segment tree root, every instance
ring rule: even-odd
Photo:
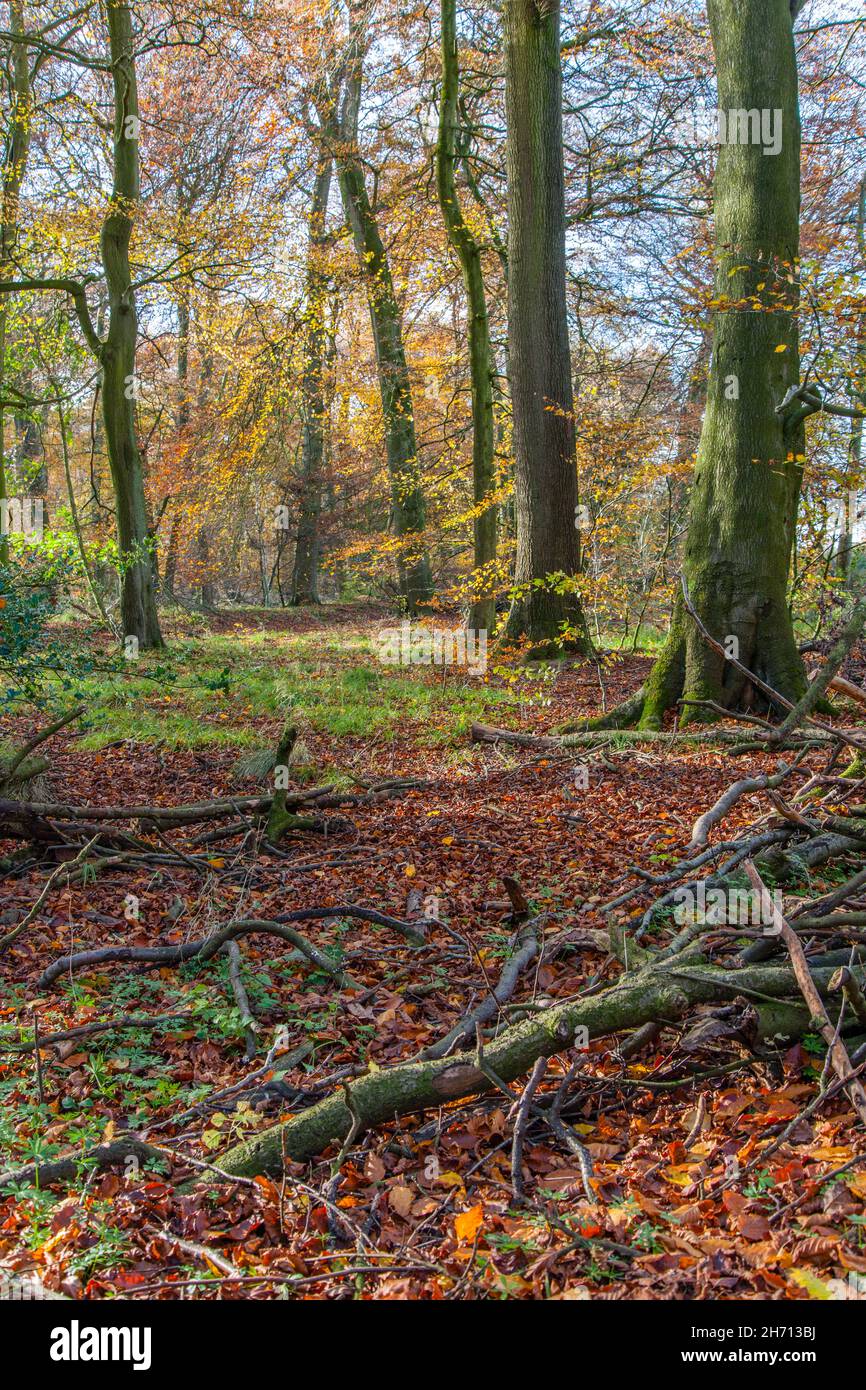
[[[555,731],[559,736],[575,733],[584,733],[633,728],[640,718],[644,704],[646,688],[642,685],[635,694],[607,713],[593,718],[566,722],[558,726]]]

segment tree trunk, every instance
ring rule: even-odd
[[[119,550],[122,569],[121,608],[123,635],[137,637],[140,648],[159,648],[163,643],[158,621],[151,555],[152,540],[147,519],[142,462],[135,430],[137,318],[129,257],[130,240],[140,191],[138,142],[139,122],[131,12],[124,0],[116,0],[105,8],[114,95],[114,182],[112,200],[102,228],[100,244],[109,302],[109,329],[101,350],[103,415],[109,464],[115,494]]]
[[[291,605],[319,604],[318,565],[320,546],[320,520],[323,477],[325,403],[324,376],[325,346],[325,309],[327,278],[322,264],[327,238],[325,227],[332,172],[332,157],[321,148],[319,153],[310,214],[308,259],[306,281],[306,318],[302,388],[303,429],[300,509],[291,590]]]
[[[190,292],[188,282],[181,281],[177,303],[178,334],[177,339],[175,429],[181,438],[189,423],[190,413],[189,375],[190,307]],[[162,584],[163,591],[173,600],[177,573],[180,522],[179,510],[175,507],[169,526],[168,539]]]
[[[732,142],[731,129],[720,148],[715,180],[716,312],[707,405],[693,486],[684,567],[694,605],[710,633],[729,648],[742,663],[791,700],[798,700],[807,682],[797,649],[786,594],[805,447],[804,427],[799,411],[777,412],[789,388],[799,385],[796,268],[799,240],[800,131],[796,60],[789,0],[770,0],[762,6],[740,4],[740,0],[710,0],[709,13],[717,67],[720,112],[782,113],[781,149],[764,154],[765,143]],[[670,637],[649,678],[640,721],[644,728],[659,728],[665,711],[679,699],[714,701],[728,708],[749,705],[757,696],[750,683],[704,642],[678,600]],[[696,717],[686,705],[682,718]]]
[[[863,416],[859,415],[852,419],[849,438],[847,475],[843,509],[843,519],[835,560],[836,573],[846,586],[850,583],[853,552],[855,540],[854,530],[861,479],[863,447]],[[861,310],[858,316],[854,340],[854,358],[851,375],[850,404],[854,409],[866,409],[866,387],[864,383],[864,356],[866,352],[866,311]],[[857,220],[857,242],[861,263],[866,266],[866,175],[860,183]]]
[[[15,424],[19,439],[17,450],[16,468],[21,488],[26,494],[45,498],[48,488],[48,475],[43,433],[46,422],[47,406],[38,407],[40,415],[16,413]],[[47,498],[43,511],[46,527],[48,523]]]
[[[353,41],[345,86],[339,143],[336,152],[338,176],[346,218],[351,229],[361,272],[366,285],[379,378],[391,492],[391,524],[399,543],[397,564],[399,588],[410,615],[432,598],[432,574],[424,536],[426,513],[417,448],[410,381],[403,340],[402,320],[386,251],[368,194],[358,148],[358,122],[362,80],[362,19],[358,7],[352,6]]]
[[[8,81],[10,101],[2,176],[2,208],[0,212],[0,276],[5,276],[10,269],[18,237],[20,194],[30,149],[32,121],[29,52],[25,42],[17,41],[11,44]],[[1,400],[5,395],[5,369],[8,305],[6,295],[0,302],[0,498],[7,498],[4,408]],[[22,0],[10,0],[10,33],[22,41],[25,32]],[[0,564],[8,560],[8,539],[4,528],[0,534]]]
[[[437,183],[439,200],[449,239],[460,261],[467,299],[473,431],[474,563],[473,589],[480,594],[471,604],[467,620],[468,629],[492,631],[495,624],[495,599],[492,593],[497,546],[497,505],[488,501],[495,488],[493,384],[494,368],[480,246],[465,221],[458,196],[455,172],[457,159],[459,70],[456,18],[457,0],[441,0],[442,83],[437,158]]]
[[[573,586],[580,568],[574,414],[566,299],[565,224],[559,3],[536,4],[535,0],[505,0],[505,51],[509,225],[508,325],[512,390],[517,529],[516,592],[505,630],[509,641],[524,637],[550,648],[561,637],[573,648],[588,649],[590,645],[580,602]]]

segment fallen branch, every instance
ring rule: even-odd
[[[228,924],[206,938],[173,946],[153,947],[114,946],[91,949],[58,958],[43,973],[37,985],[37,991],[45,991],[61,976],[90,966],[110,962],[131,962],[151,965],[170,966],[179,965],[197,957],[204,962],[217,953],[226,942],[240,936],[261,933],[279,936],[294,946],[316,967],[331,975],[344,988],[360,988],[332,960],[288,924],[293,922],[328,918],[351,917],[387,926],[397,930],[414,945],[424,945],[424,939],[413,926],[375,910],[344,905],[331,908],[300,909],[271,920],[245,919]]]
[[[195,1010],[186,1010],[178,1012],[155,1016],[149,1015],[125,1016],[109,1021],[96,1021],[47,1035],[40,1035],[38,1042],[3,1043],[0,1039],[0,1052],[26,1053],[35,1050],[37,1046],[43,1048],[63,1042],[76,1040],[104,1032],[132,1029],[156,1028],[168,1023],[190,1020],[196,1017]]]
[[[634,743],[663,743],[670,746],[719,742],[739,742],[743,739],[740,731],[724,729],[694,732],[673,729],[669,731],[645,731],[629,730],[581,732],[551,736],[535,735],[474,723],[470,726],[472,742],[502,743],[541,750],[555,750],[573,747],[591,747],[600,743],[615,741]]]
[[[54,883],[65,870],[68,875],[76,865],[80,864],[95,842],[95,837],[86,844],[81,849],[75,860],[62,864],[50,875],[36,901],[19,924],[3,936],[0,940],[0,951],[4,950],[15,942],[37,916]]]
[[[241,960],[240,949],[236,941],[232,939],[225,943],[222,949],[228,960],[229,966],[229,979],[234,999],[239,1012],[241,1024],[244,1030],[246,1060],[251,1061],[255,1055],[256,1047],[256,1035],[259,1031],[259,1026],[252,1013],[249,998],[241,974]]]
[[[568,1001],[537,1013],[510,1027],[484,1046],[484,1071],[478,1065],[475,1049],[437,1060],[420,1060],[374,1071],[351,1083],[351,1110],[342,1094],[336,1093],[308,1109],[230,1149],[219,1161],[221,1172],[243,1177],[280,1173],[286,1160],[302,1162],[314,1158],[335,1142],[342,1143],[356,1122],[358,1134],[399,1117],[488,1091],[493,1085],[488,1072],[507,1083],[529,1072],[539,1057],[548,1057],[568,1049],[580,1028],[592,1040],[651,1022],[678,1020],[695,1004],[754,991],[774,999],[788,997],[797,985],[790,969],[773,966],[752,967],[734,970],[698,966],[679,979],[657,966],[623,976],[618,983],[599,994]],[[819,989],[827,990],[832,970],[816,969],[814,978]]]
[[[861,634],[866,623],[866,595],[856,602],[839,636],[833,644],[822,667],[811,679],[806,692],[787,716],[777,732],[776,737],[782,743],[792,731],[809,716],[836,676],[843,663]],[[863,692],[856,692],[862,703],[866,701]]]
[[[523,1202],[525,1195],[522,1167],[524,1136],[529,1119],[533,1097],[538,1085],[543,1077],[547,1066],[547,1058],[539,1057],[536,1061],[529,1079],[517,1104],[513,1133],[511,1161],[511,1173],[513,1200],[517,1203]]]
[[[789,775],[790,769],[786,767],[774,776],[764,774],[739,780],[730,786],[710,809],[703,813],[695,822],[690,843],[691,848],[706,846],[710,829],[720,822],[741,797],[750,793],[777,787]]]
[[[28,802],[0,799],[0,817],[14,817],[23,814],[42,820],[85,820],[90,821],[133,820],[165,826],[196,823],[237,813],[242,810],[251,812],[268,810],[272,802],[272,796],[246,796],[176,807],[143,806],[83,807],[64,803]]]
[[[862,888],[866,887],[866,867],[855,874],[829,893],[820,898],[804,903],[803,907],[792,914],[792,920],[796,920],[800,915],[808,915],[809,919],[827,916],[836,908],[842,905]]]
[[[855,1076],[847,1050],[830,1019],[810,972],[801,941],[796,933],[779,910],[754,865],[747,861],[745,868],[751,883],[761,897],[762,912],[771,914],[772,923],[778,930],[788,950],[798,985],[816,1026],[827,1045],[832,1064],[840,1081],[844,1082],[861,1123],[866,1124],[866,1092],[861,1081]],[[827,987],[832,987],[835,982],[835,975]]]
[[[854,1016],[861,1028],[866,1028],[866,1002],[859,984],[849,967],[843,966],[836,971],[830,982],[829,987],[830,993],[834,994],[841,991]]]
[[[21,1185],[31,1185],[42,1187],[61,1181],[74,1181],[82,1170],[93,1169],[100,1171],[133,1157],[142,1164],[165,1160],[165,1153],[132,1135],[79,1153],[52,1160],[30,1164],[21,1168],[0,1173],[0,1188]]]
[[[847,679],[839,676],[835,676],[827,683],[827,689],[857,703],[862,707],[866,706],[866,691]],[[817,672],[810,672],[810,680],[815,680]]]
[[[232,797],[182,806],[135,806],[85,807],[62,803],[20,801],[0,798],[0,837],[33,840],[54,843],[58,840],[57,828],[51,822],[87,822],[88,830],[94,822],[117,821],[137,821],[141,830],[149,828],[170,829],[238,816],[254,817],[270,813],[274,803],[274,794]],[[375,803],[401,795],[407,786],[386,784],[361,794],[340,791],[331,784],[309,789],[278,794],[285,797],[284,809],[302,807],[322,809],[348,805],[354,806]],[[63,824],[67,838],[74,825]]]
[[[523,920],[518,933],[515,952],[506,962],[496,986],[478,1006],[455,1026],[444,1038],[421,1053],[422,1059],[434,1059],[446,1056],[460,1043],[475,1035],[478,1027],[489,1021],[512,996],[521,975],[538,953],[538,940],[535,927],[537,919]],[[526,918],[528,907],[518,883],[507,877],[504,881],[513,909],[513,920],[517,923]]]
[[[85,707],[81,706],[74,709],[60,718],[51,725],[35,734],[23,747],[14,754],[10,762],[0,768],[0,787],[4,786],[12,781],[17,770],[25,760],[35,749],[61,729],[81,716],[85,711]]]

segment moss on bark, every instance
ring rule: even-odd
[[[786,592],[805,450],[803,420],[779,408],[790,387],[799,384],[797,257],[799,242],[800,130],[795,49],[788,0],[772,0],[760,7],[729,0],[711,0],[708,6],[718,73],[719,107],[728,122],[727,139],[720,147],[714,189],[716,268],[712,357],[706,408],[691,496],[684,569],[693,603],[708,632],[768,685],[796,703],[807,686],[805,671],[796,645]],[[670,636],[648,679],[639,726],[656,729],[678,699],[715,702],[726,708],[746,708],[763,700],[740,671],[707,644],[678,601]],[[759,129],[762,112],[771,114],[781,142],[775,154]],[[686,706],[682,719],[707,718],[706,713]]]
[[[585,1029],[590,1040],[649,1022],[678,1020],[693,1004],[719,999],[725,1001],[750,991],[781,999],[797,990],[791,969],[780,967],[750,967],[732,972],[691,962],[687,966],[657,966],[626,976],[602,994],[553,1007],[507,1029],[484,1049],[480,1068],[477,1054],[466,1052],[432,1062],[411,1062],[371,1073],[352,1082],[344,1091],[233,1147],[216,1161],[219,1169],[233,1175],[280,1174],[286,1160],[307,1161],[346,1137],[355,1124],[359,1133],[408,1114],[493,1088],[488,1071],[507,1083],[527,1073],[539,1057],[553,1055],[572,1046],[578,1030]],[[826,991],[833,969],[814,971],[819,988]]]

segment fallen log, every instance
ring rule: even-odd
[[[220,1171],[234,1176],[279,1175],[286,1159],[302,1163],[319,1155],[333,1143],[342,1143],[356,1125],[356,1135],[402,1116],[491,1090],[491,1075],[506,1083],[530,1072],[539,1057],[548,1057],[568,1049],[581,1029],[593,1040],[652,1022],[679,1020],[694,1004],[755,992],[781,1000],[797,990],[792,969],[773,966],[731,970],[691,964],[688,970],[653,966],[625,976],[605,992],[548,1008],[507,1029],[484,1046],[483,1071],[474,1052],[468,1051],[442,1059],[410,1062],[367,1074],[309,1109],[229,1149],[216,1163]],[[827,993],[833,970],[816,967],[812,976],[820,992]]]
[[[267,810],[272,803],[272,796],[244,796],[176,807],[151,805],[100,807],[83,807],[65,803],[33,802],[22,802],[0,799],[0,818],[24,814],[47,820],[86,820],[90,821],[135,820],[156,824],[175,822],[179,824],[195,823],[236,813],[240,810],[251,812]],[[298,794],[298,800],[305,800],[334,789],[330,787]]]
[[[144,832],[149,828],[165,830],[238,816],[251,817],[268,815],[272,810],[277,795],[280,799],[280,809],[303,808],[314,810],[369,804],[400,795],[409,786],[384,784],[361,794],[338,790],[330,784],[304,790],[263,795],[240,796],[181,806],[136,806],[86,807],[63,803],[20,801],[0,798],[0,838],[19,839],[42,843],[67,843],[80,822],[80,834],[91,833],[96,822],[135,821]],[[62,828],[53,822],[62,822]]]
[[[474,723],[470,726],[472,742],[502,743],[544,751],[549,751],[592,746],[614,741],[633,743],[661,743],[671,746],[720,742],[742,742],[742,731],[716,728],[708,731],[683,731],[676,729],[668,731],[637,730],[589,731],[557,735],[535,735]]]
[[[835,676],[828,683],[827,689],[841,695],[857,703],[862,707],[866,707],[866,692],[852,682],[843,677]],[[810,672],[810,680],[816,680],[816,672]]]

